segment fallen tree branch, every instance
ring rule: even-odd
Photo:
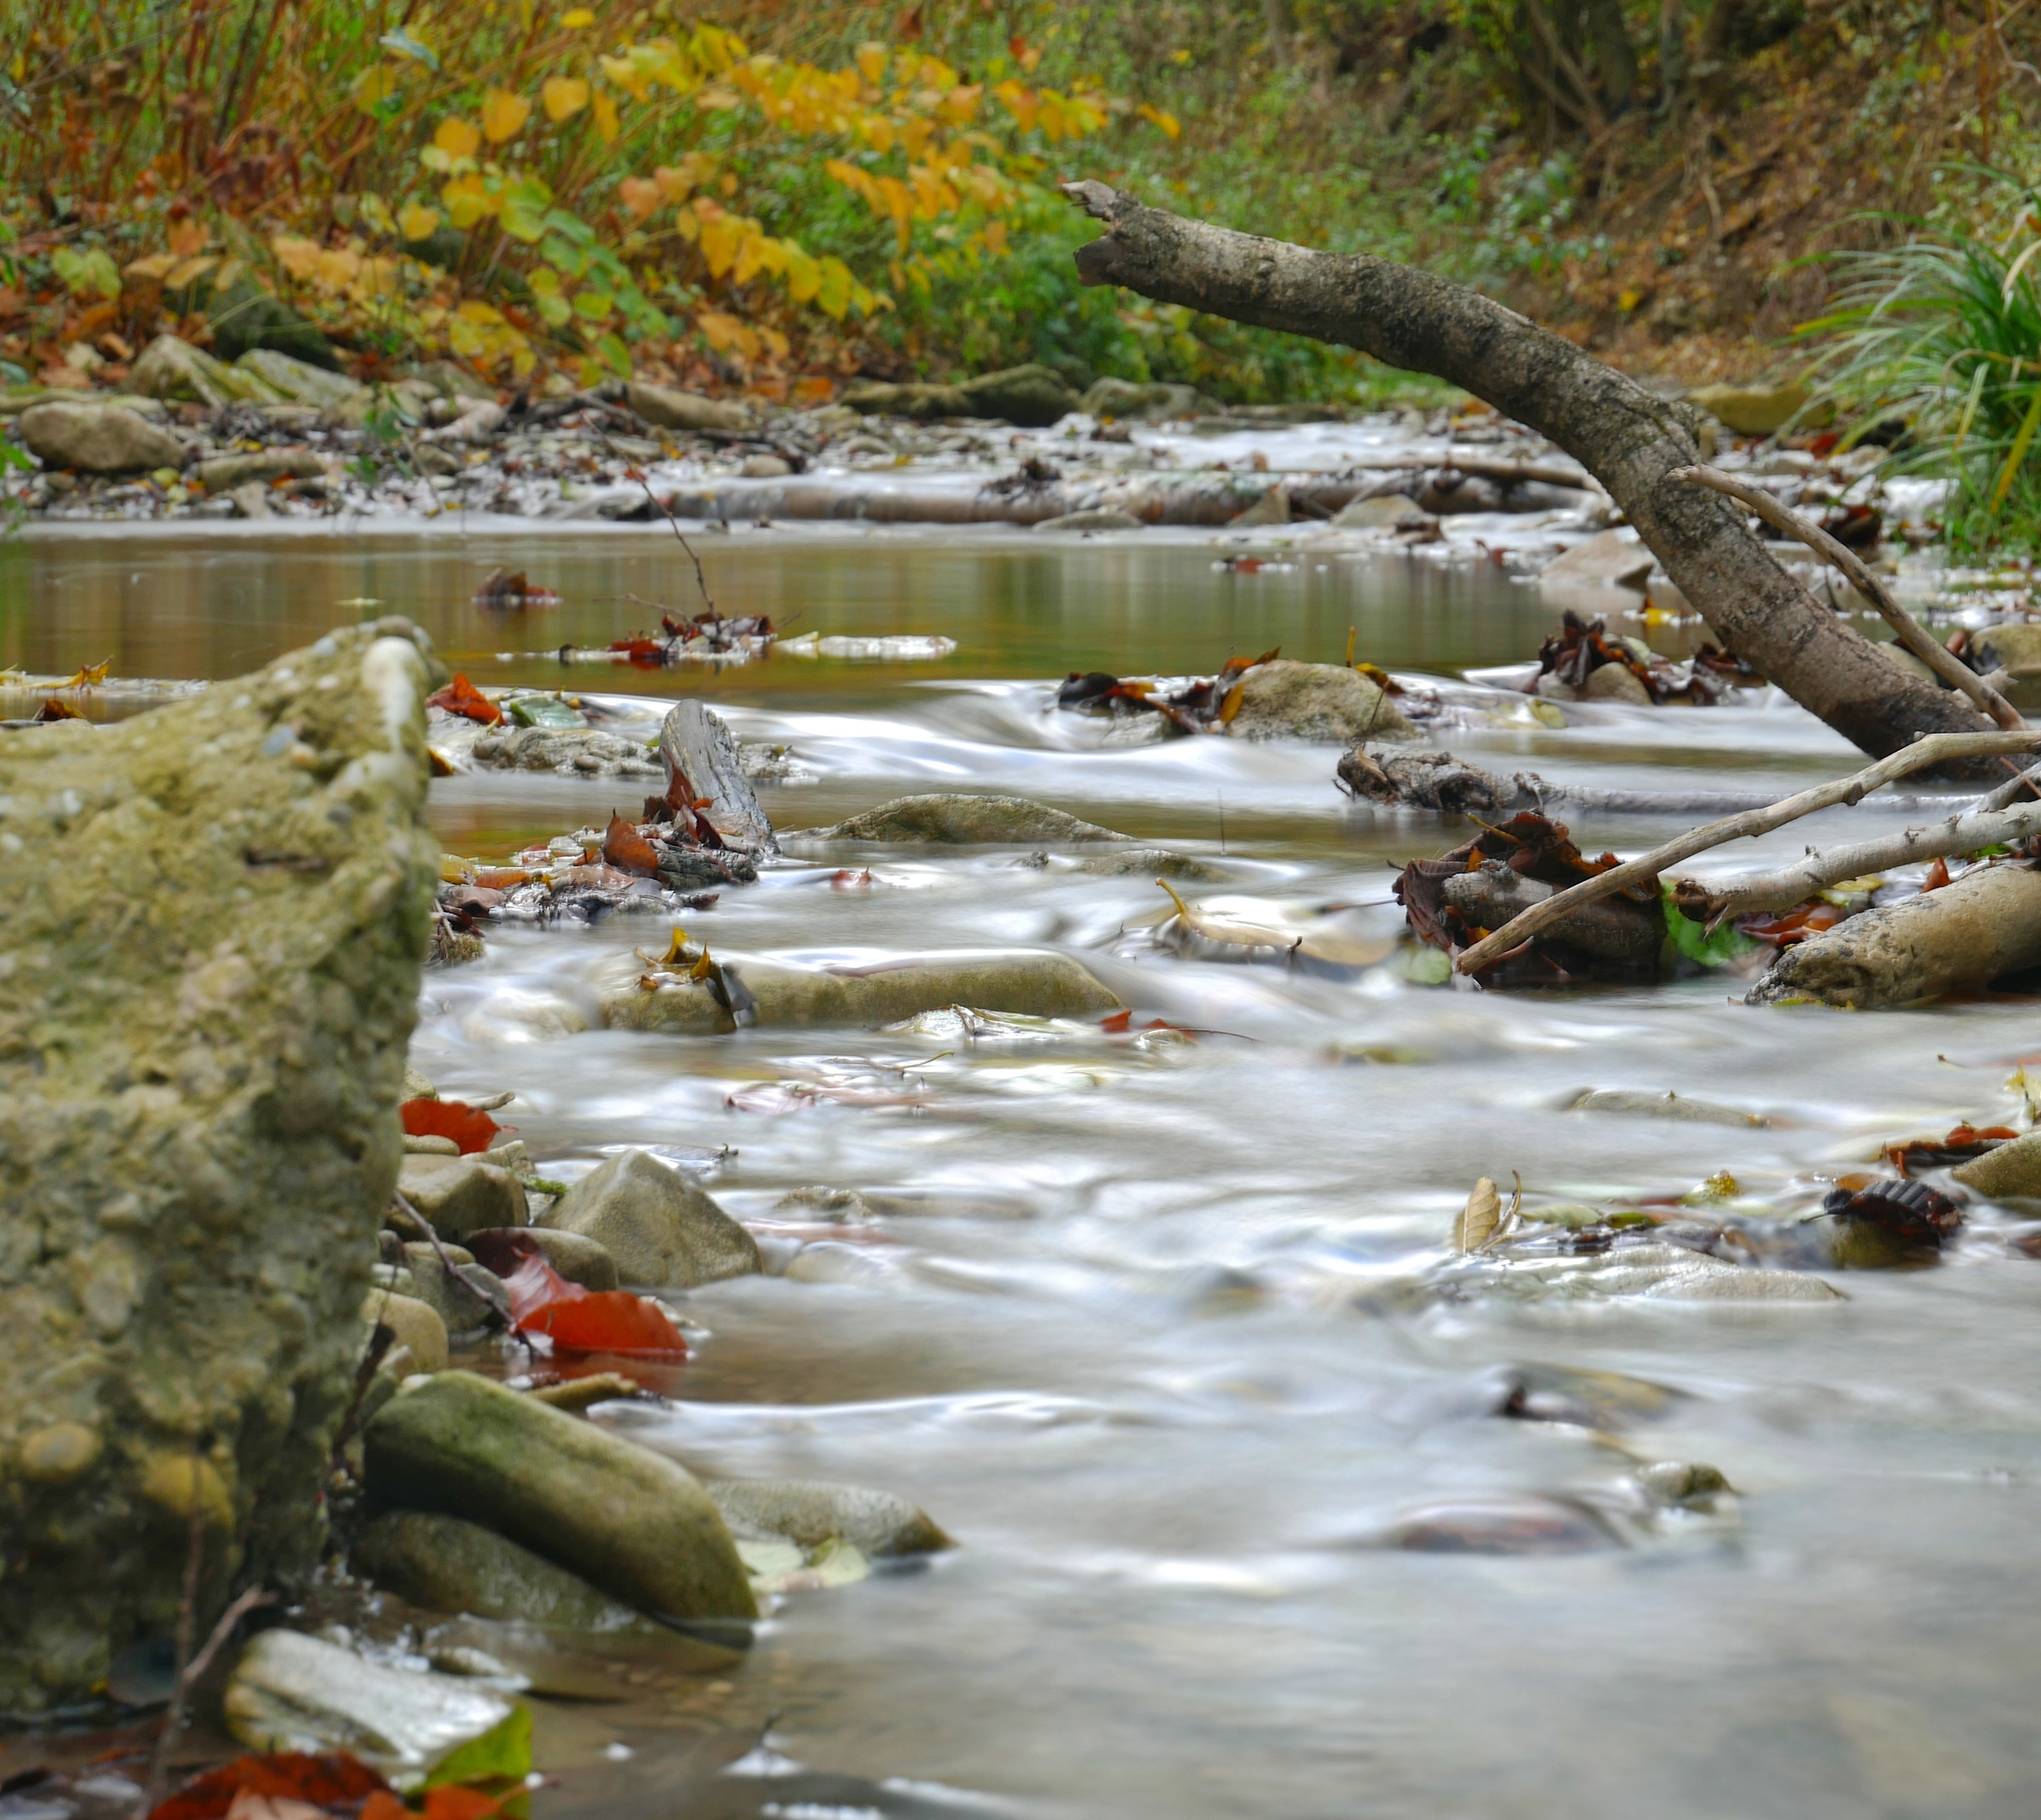
[[[1902,671],[1778,565],[1733,502],[1703,488],[1673,483],[1673,473],[1699,465],[1698,417],[1688,406],[1658,397],[1503,304],[1417,269],[1368,255],[1331,255],[1178,217],[1094,181],[1064,185],[1065,194],[1107,225],[1107,232],[1074,254],[1084,283],[1120,284],[1156,300],[1358,349],[1392,366],[1441,376],[1539,432],[1595,475],[1720,641],[1852,742],[1874,756],[1898,751],[1921,733],[1970,731],[1979,724],[1970,701]]]
[[[1997,813],[1974,813],[1952,817],[1941,823],[1909,828],[1897,834],[1842,847],[1810,852],[1797,864],[1774,872],[1741,877],[1714,884],[1684,879],[1676,882],[1706,896],[1709,929],[1731,918],[1757,911],[1785,910],[1837,883],[1920,861],[1976,852],[1985,847],[2013,844],[2041,833],[2041,801],[2031,801]]]
[[[1763,520],[1806,546],[1841,572],[1891,625],[1899,643],[1951,686],[1966,695],[2002,727],[2016,731],[2026,725],[2022,717],[2001,694],[1918,624],[1855,552],[1763,490],[1742,483],[1711,467],[1698,465],[1674,471],[1670,479],[1719,492],[1745,506]]]
[[[1474,975],[1570,912],[1635,884],[1650,883],[1676,863],[1734,839],[1760,836],[1822,809],[1854,803],[1883,784],[1913,771],[1949,761],[2041,748],[2041,731],[1928,734],[1852,776],[1798,793],[1765,809],[1745,812],[1712,822],[1542,901],[1460,953],[1455,963],[1458,972]]]

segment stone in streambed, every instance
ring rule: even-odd
[[[349,1566],[376,1585],[423,1609],[578,1631],[660,1636],[670,1634],[578,1575],[486,1528],[443,1513],[405,1510],[380,1515],[364,1528],[350,1550]]]
[[[218,456],[200,462],[196,471],[196,477],[209,494],[228,494],[250,483],[265,485],[282,478],[312,479],[326,471],[320,459],[308,450],[267,450],[261,452]]]
[[[815,1549],[832,1537],[847,1542],[868,1559],[895,1558],[937,1551],[956,1546],[953,1540],[917,1507],[894,1494],[864,1487],[814,1481],[709,1480],[704,1486],[739,1542],[782,1538],[805,1549]]]
[[[957,1004],[987,1011],[1045,1017],[1077,1017],[1124,1010],[1123,1002],[1078,962],[1059,954],[998,952],[921,956],[837,969],[795,967],[771,960],[722,957],[724,973],[736,977],[752,998],[752,1016],[759,1028],[877,1027]],[[708,982],[670,974],[649,988],[643,964],[620,965],[601,994],[602,1017],[609,1028],[713,1034],[736,1027]]]
[[[657,756],[642,743],[601,730],[534,726],[492,730],[476,737],[468,750],[473,762],[491,769],[539,771],[573,778],[658,777],[662,770]]]
[[[282,394],[258,372],[234,368],[177,337],[165,333],[150,343],[132,367],[124,389],[132,394],[158,399],[200,403],[215,408],[239,402],[261,403],[280,402]]]
[[[406,1268],[415,1287],[408,1292],[430,1306],[440,1316],[449,1333],[467,1331],[486,1323],[492,1305],[470,1282],[479,1280],[483,1288],[503,1292],[499,1278],[475,1261],[472,1253],[458,1246],[445,1245],[445,1257],[430,1243],[414,1241],[404,1247]],[[448,1261],[460,1267],[460,1275],[448,1268]]]
[[[1990,1199],[2041,1198],[2041,1131],[2033,1131],[1999,1145],[1986,1154],[1955,1168],[1951,1172],[1954,1179]]]
[[[761,1271],[756,1241],[698,1186],[647,1151],[630,1149],[613,1156],[570,1188],[542,1217],[545,1227],[595,1240],[607,1250],[624,1282],[649,1286],[687,1288]]]
[[[1775,434],[1806,406],[1810,395],[1806,387],[1799,384],[1742,386],[1718,383],[1692,390],[1686,394],[1687,402],[1715,417],[1725,426],[1738,435],[1767,437]]]
[[[1084,857],[1075,860],[1074,870],[1090,875],[1108,876],[1161,876],[1197,883],[1227,882],[1235,876],[1230,872],[1202,860],[1163,849],[1133,846]]]
[[[567,1280],[597,1292],[619,1288],[621,1280],[616,1261],[605,1245],[590,1236],[555,1227],[544,1219],[531,1227],[514,1229],[536,1242],[554,1270]],[[469,1235],[477,1240],[485,1235],[479,1233]]]
[[[134,411],[105,404],[47,403],[23,410],[15,422],[22,441],[46,467],[92,473],[116,473],[181,467],[186,451],[177,438]]]
[[[839,402],[860,413],[894,415],[926,421],[948,417],[982,417],[1002,420],[1024,428],[1045,428],[1079,406],[1078,396],[1054,369],[1031,362],[1022,366],[982,375],[958,384],[869,383],[846,389]]]
[[[401,1392],[365,1428],[364,1454],[366,1489],[376,1506],[436,1511],[483,1524],[582,1578],[638,1611],[669,1619],[753,1619],[757,1613],[747,1578],[724,1520],[699,1482],[676,1463],[591,1424],[465,1372],[447,1372]]]
[[[1359,671],[1337,665],[1310,664],[1280,658],[1249,669],[1239,679],[1239,704],[1227,727],[1232,737],[1255,740],[1292,738],[1350,746],[1365,739],[1415,739],[1417,733],[1383,689]]]
[[[677,389],[635,382],[627,387],[626,400],[635,414],[657,427],[689,433],[708,431],[740,432],[753,427],[752,413],[742,403],[712,399]]]
[[[274,1629],[260,1634],[244,1649],[227,1682],[222,1703],[229,1730],[252,1749],[265,1753],[349,1751],[388,1773],[414,1776],[505,1720],[513,1710],[508,1700],[467,1679],[385,1668],[334,1643],[288,1630]]]
[[[1655,705],[1649,691],[1627,665],[1611,662],[1591,671],[1584,686],[1578,691],[1579,700],[1617,702],[1645,707]]]
[[[1644,1116],[1680,1122],[1746,1127],[1766,1127],[1772,1122],[1760,1114],[1711,1102],[1683,1097],[1675,1092],[1618,1089],[1585,1090],[1569,1103],[1566,1111]]]
[[[1219,407],[1188,384],[1167,383],[1136,383],[1107,376],[1097,380],[1082,395],[1076,407],[1097,418],[1146,422],[1173,420],[1216,414]]]
[[[1089,509],[1062,514],[1035,522],[1032,529],[1037,532],[1090,532],[1134,531],[1145,528],[1143,521],[1127,513],[1113,509]]]
[[[71,722],[0,739],[0,1559],[36,1564],[0,1578],[0,1711],[29,1716],[94,1698],[117,1651],[175,1631],[192,1516],[208,1524],[209,1569],[197,1620],[203,1634],[238,1585],[292,1585],[316,1563],[326,1524],[319,1494],[363,1342],[359,1312],[400,1154],[396,1106],[428,931],[436,846],[424,837],[425,669],[414,628],[391,620],[341,631],[198,696],[89,731]],[[69,1424],[98,1439],[75,1475],[32,1470],[48,1429]]]
[[[372,1288],[362,1305],[361,1315],[365,1325],[388,1326],[395,1337],[394,1345],[410,1349],[415,1372],[431,1374],[445,1369],[450,1351],[447,1325],[437,1310],[428,1303],[411,1295]]]
[[[1428,517],[1416,500],[1402,493],[1391,493],[1351,501],[1331,519],[1331,528],[1337,529],[1373,529],[1394,527],[1405,520]]]
[[[443,1239],[459,1239],[483,1228],[528,1224],[528,1211],[525,1192],[516,1175],[484,1153],[452,1157],[429,1154],[405,1154],[399,1175],[398,1189]]]
[[[1642,592],[1656,561],[1653,552],[1646,545],[1612,530],[1604,531],[1565,551],[1545,567],[1539,577],[1541,586],[1613,586]]]
[[[1127,837],[1025,798],[1003,795],[924,794],[895,799],[828,827],[798,831],[793,838],[806,841],[852,841],[945,845],[1077,845],[1128,840]]]

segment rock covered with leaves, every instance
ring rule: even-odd
[[[397,1107],[431,907],[431,847],[424,841],[423,638],[405,621],[341,631],[200,697],[105,727],[75,719],[0,736],[0,849],[12,884],[0,912],[0,1307],[13,1341],[0,1368],[0,1549],[37,1570],[0,1575],[0,1709],[30,1715],[90,1699],[128,1643],[171,1632],[193,1527],[204,1540],[200,1618],[208,1623],[236,1585],[309,1569],[322,1528],[317,1495],[361,1343],[359,1312],[400,1154]]]

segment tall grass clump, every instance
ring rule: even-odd
[[[1822,396],[1836,406],[1846,442],[1895,418],[1905,422],[1886,471],[1946,478],[1951,484],[1943,517],[1951,547],[1961,552],[2041,550],[2041,192],[2001,170],[1971,170],[1979,190],[1963,212],[1989,227],[1917,221],[1894,223],[1907,237],[1885,248],[1833,255],[1842,280],[1833,309],[1798,332],[1823,349],[1816,368]]]

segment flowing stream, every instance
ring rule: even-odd
[[[2005,1210],[1983,1206],[1936,1265],[1824,1274],[1847,1298],[1822,1305],[1438,1295],[1423,1288],[1477,1175],[1573,1200],[1683,1195],[1719,1173],[1790,1219],[1887,1141],[2020,1117],[2008,1077],[2041,1042],[2032,999],[2001,998],[1899,1014],[1745,1009],[1736,980],[1508,995],[1409,985],[1387,966],[1330,972],[1181,959],[1154,938],[1168,901],[1146,876],[1097,877],[1004,852],[876,848],[810,855],[685,920],[715,948],[853,957],[959,948],[1057,948],[1083,959],[1135,1011],[1200,1034],[835,1029],[684,1038],[587,1029],[601,965],[666,932],[647,919],[491,933],[483,961],[427,975],[413,1060],[450,1096],[500,1091],[541,1173],[570,1176],[625,1144],[659,1149],[742,1218],[799,1226],[827,1216],[780,1207],[797,1188],[856,1189],[875,1216],[853,1244],[765,1233],[779,1274],[681,1297],[700,1341],[668,1406],[612,1406],[600,1419],[705,1470],[881,1486],[920,1503],[962,1544],[917,1568],[787,1598],[740,1666],[628,1705],[544,1707],[541,1818],[665,1812],[1723,1818],[2031,1814],[2040,1632],[2027,1554],[2041,1521],[2041,1276]],[[1457,844],[1468,826],[1354,809],[1333,787],[1333,748],[1202,738],[1123,748],[1052,702],[1065,671],[1208,673],[1234,652],[1338,661],[1445,673],[1530,656],[1556,609],[1495,565],[1300,549],[1258,574],[1219,570],[1210,533],[1078,540],[1005,532],[745,531],[701,544],[718,606],[824,632],[944,634],[956,654],[912,666],[773,658],[717,672],[574,668],[531,653],[606,641],[694,603],[692,580],[663,531],[287,536],[44,536],[0,551],[0,662],[56,673],[111,657],[117,675],[232,676],[361,612],[409,612],[472,680],[707,699],[744,739],[784,743],[816,782],[761,792],[780,829],[825,823],[910,790],[1018,792],[1227,869],[1190,893],[1356,906],[1360,926],[1394,932],[1390,864]],[[1569,727],[1484,723],[1448,742],[1486,767],[1629,788],[1789,789],[1855,767],[1850,750],[1787,700],[1707,709],[1568,708]],[[1648,1459],[1707,1462],[1736,1489],[1715,1520],[1631,1546],[1528,1555],[1379,1547],[1383,1527],[1419,1506],[1505,1510],[1539,1494],[1598,1494]],[[624,785],[475,774],[434,784],[432,820],[447,851],[487,859],[636,805]],[[788,1805],[768,1776],[684,1789],[748,1748],[771,1713],[774,1748],[864,1793]],[[1745,1126],[1563,1111],[1583,1088],[1665,1090],[1766,1116]],[[475,582],[500,562],[560,591],[560,607],[505,616],[469,604]],[[1776,863],[1837,830],[1888,825],[1863,810],[1791,829],[1733,857]],[[1576,824],[1582,849],[1641,851],[1680,820]],[[1585,1421],[1510,1419],[1509,1385],[1543,1387]]]

